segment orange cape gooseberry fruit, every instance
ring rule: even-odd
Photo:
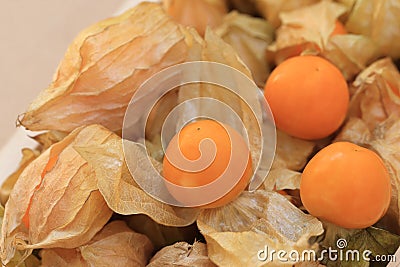
[[[278,65],[269,77],[265,86],[264,93],[266,99],[269,104],[275,119],[276,126],[283,131],[295,137],[311,140],[316,139],[320,139],[328,136],[337,130],[345,119],[349,101],[349,95],[347,83],[341,72],[330,62],[320,57],[314,56],[297,56],[289,59]]]
[[[389,206],[391,197],[391,183],[389,174],[382,160],[375,152],[348,142],[337,142],[326,147],[317,153],[308,163],[305,168],[301,178],[300,193],[303,204],[309,213],[321,219],[345,228],[354,229],[359,229],[369,227],[378,221],[386,212]]]
[[[187,187],[201,187],[209,184],[224,176],[227,179],[225,184],[229,189],[224,192],[215,192],[222,188],[214,188],[213,192],[205,191],[200,193],[183,191],[170,186],[166,182],[167,188],[173,197],[182,204],[189,206],[198,206],[204,208],[212,208],[222,206],[234,200],[247,186],[252,175],[252,166],[250,152],[248,147],[243,137],[234,129],[226,125],[217,122],[213,120],[206,119],[190,123],[182,128],[180,132],[173,137],[168,145],[163,162],[163,175],[166,180],[175,185]],[[215,199],[208,200],[211,193],[219,195]],[[205,204],[193,204],[201,202]]]

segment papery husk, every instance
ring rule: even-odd
[[[349,31],[369,37],[378,45],[379,49],[380,55],[390,56],[396,58],[400,58],[400,33],[399,29],[400,21],[400,2],[396,0],[386,0],[382,1],[376,0],[355,0],[353,6],[346,23],[346,27]]]
[[[163,6],[167,13],[177,22],[185,26],[194,27],[201,36],[204,36],[207,27],[214,28],[221,24],[224,16],[228,11],[226,0],[163,0]]]
[[[66,249],[62,248],[48,249],[43,249],[40,254],[42,258],[42,267],[48,267],[55,266],[59,267],[80,266],[84,267],[89,266],[146,266],[153,250],[153,246],[150,241],[146,236],[133,231],[122,221],[113,221],[105,226],[99,233],[94,236],[92,240],[88,243],[75,249]]]
[[[1,250],[1,257],[3,264],[7,264],[14,255],[16,250],[25,250],[25,255],[29,255],[33,249],[58,247],[73,248],[88,242],[106,223],[112,214],[97,187],[97,182],[94,170],[86,162],[75,150],[75,146],[99,144],[105,142],[112,136],[112,132],[98,125],[93,125],[77,129],[60,142],[53,145],[28,165],[22,173],[17,181],[6,205],[4,219],[2,227]]]
[[[1,205],[5,205],[14,186],[19,177],[25,168],[35,159],[40,155],[40,151],[34,150],[28,148],[24,148],[23,150],[22,148],[22,158],[19,164],[18,169],[5,179],[0,188],[0,201]]]
[[[301,173],[299,172],[283,168],[280,168],[276,169],[272,169],[268,174],[264,182],[264,189],[271,191],[274,190],[283,190],[287,189],[292,190],[300,189]]]
[[[343,34],[341,35],[335,35],[331,37],[326,45],[324,50],[321,55],[333,63],[339,68],[346,79],[351,80],[370,63],[379,56],[376,44],[369,38],[363,35],[347,34]]]
[[[276,152],[273,164],[271,169],[287,169],[295,171],[299,171],[304,168],[309,158],[317,144],[314,142],[300,139],[291,136],[277,129],[277,141]]]
[[[240,57],[250,70],[255,82],[259,87],[263,87],[270,72],[270,68],[266,59],[265,54],[268,45],[273,41],[274,35],[274,30],[270,24],[266,20],[242,14],[235,11],[233,11],[224,17],[223,23],[219,27],[215,29],[216,33],[226,42],[234,48]]]
[[[400,234],[400,156],[400,117],[396,116],[391,116],[383,122],[379,124],[372,130],[370,130],[366,122],[359,118],[353,117],[348,121],[336,139],[336,141],[349,141],[369,148],[377,152],[383,160],[388,170],[391,177],[392,191],[391,203],[385,216],[379,221],[377,225],[397,234]]]
[[[279,64],[286,59],[290,57],[302,54],[308,54],[319,55],[326,58],[338,67],[341,71],[346,79],[350,80],[370,63],[378,56],[378,51],[374,42],[369,38],[365,36],[352,34],[339,34],[332,36],[332,33],[335,28],[335,24],[339,17],[346,13],[347,8],[343,5],[327,0],[299,9],[281,13],[282,24],[276,33],[276,42],[269,47],[275,62]]]
[[[390,58],[384,58],[373,63],[360,74],[353,83],[350,89],[352,91],[352,95],[349,108],[349,116],[353,116],[361,118],[368,126],[371,131],[380,123],[387,119],[391,114],[400,117],[400,73]]]
[[[258,10],[266,20],[270,22],[274,27],[278,27],[281,23],[281,19],[279,16],[281,12],[289,11],[299,9],[299,8],[313,4],[320,0],[255,0],[256,6]]]
[[[142,214],[137,215],[123,216],[124,220],[130,228],[136,232],[146,235],[151,241],[156,251],[166,246],[168,246],[180,241],[185,241],[191,243],[201,238],[200,234],[195,223],[185,227],[175,227],[162,225],[157,223],[146,215]]]
[[[200,230],[207,242],[208,254],[211,260],[219,266],[292,266],[294,263],[278,261],[275,257],[274,262],[266,261],[260,261],[257,257],[257,253],[265,248],[278,250],[282,249],[286,251],[296,250],[300,253],[306,249],[317,249],[317,244],[310,245],[308,241],[310,237],[320,235],[323,231],[322,223],[312,216],[305,214],[288,201],[285,197],[275,192],[271,192],[260,190],[253,192],[244,192],[237,200],[221,208],[204,210],[200,213],[197,223]]]
[[[179,242],[172,245],[165,247],[156,253],[147,266],[148,267],[156,267],[160,266],[173,267],[216,267],[216,265],[208,258],[207,253],[207,247],[205,243],[195,242],[192,246],[188,243],[184,242]]]
[[[42,133],[37,135],[33,137],[34,140],[39,143],[40,147],[40,149],[42,152],[46,150],[52,145],[55,143],[59,142],[64,139],[67,135],[67,133],[56,131],[47,131],[49,132]]]
[[[125,111],[133,94],[142,83],[153,74],[169,66],[185,61],[188,51],[188,47],[185,43],[185,37],[178,24],[174,22],[165,12],[160,4],[144,2],[129,10],[117,17],[102,21],[82,31],[75,39],[68,49],[49,87],[41,93],[31,105],[21,120],[21,124],[30,130],[55,130],[69,132],[79,126],[96,123],[105,126],[111,130],[116,131],[121,129]]]
[[[19,251],[16,251],[15,255],[5,267],[17,267],[15,266],[24,267],[37,267],[41,264],[40,263],[39,259],[35,256],[33,255],[29,255],[26,259],[22,258],[25,256]],[[2,227],[4,214],[4,209],[2,205],[0,205],[0,228]]]
[[[123,215],[144,214],[148,216],[158,223],[167,226],[186,226],[192,224],[196,219],[198,213],[197,209],[173,207],[157,200],[150,196],[140,188],[131,175],[125,160],[123,148],[122,139],[115,134],[104,143],[100,145],[76,147],[82,157],[85,158],[94,169],[96,173],[98,187],[109,207],[115,212]],[[132,150],[128,151],[130,155],[130,160],[137,162],[139,167],[144,169],[142,162],[146,160],[147,156],[144,150],[136,149],[135,143],[132,143]],[[155,159],[152,163],[157,165]],[[160,162],[157,166],[160,167]],[[141,169],[145,172],[147,170]]]

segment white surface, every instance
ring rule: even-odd
[[[33,148],[37,145],[35,141],[28,137],[29,136],[36,135],[37,133],[33,134],[25,131],[25,129],[21,127],[16,129],[14,133],[6,143],[0,150],[0,184],[13,172],[17,169],[20,160],[22,155],[21,152],[22,148],[28,147],[29,148]],[[128,9],[138,4],[141,0],[130,0],[125,2],[121,5],[116,5],[116,9],[110,11],[111,15],[114,14],[119,14]],[[151,2],[157,2],[156,0]]]

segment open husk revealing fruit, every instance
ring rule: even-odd
[[[349,119],[335,140],[342,141],[350,141],[373,149],[382,157],[391,176],[392,190],[392,197],[390,206],[385,216],[378,224],[383,227],[397,234],[400,234],[400,144],[400,99],[399,94],[400,82],[400,74],[389,58],[384,58],[372,64],[357,77],[351,88],[353,92],[350,104]]]
[[[125,161],[122,140],[119,136],[115,135],[102,144],[94,144],[91,146],[82,146],[76,148],[83,157],[88,161],[90,166],[95,170],[99,189],[101,193],[104,197],[108,205],[114,212],[125,215],[136,214],[144,214],[148,216],[158,223],[169,226],[184,226],[189,225],[195,221],[198,213],[196,209],[173,207],[156,200],[143,191],[137,184],[131,175]],[[142,169],[145,173],[146,152],[140,149],[131,141],[132,146],[128,153],[132,161],[137,162],[137,167]],[[153,164],[158,165],[154,159]]]
[[[258,190],[252,193],[246,192],[233,202],[221,208],[205,210],[201,212],[197,221],[198,226],[207,241],[208,255],[213,262],[220,266],[293,266],[292,262],[277,261],[276,257],[272,263],[267,256],[265,261],[258,259],[259,251],[266,248],[277,251],[281,249],[287,251],[295,250],[300,253],[306,249],[317,249],[317,245],[308,243],[310,237],[319,235],[323,233],[322,223],[317,219],[310,215],[306,215],[292,204],[283,196],[277,193],[262,190]]]
[[[341,70],[346,79],[350,80],[363,69],[374,59],[378,56],[378,49],[372,39],[366,36],[353,34],[347,34],[340,29],[339,19],[347,10],[346,6],[329,0],[324,0],[315,4],[288,12],[283,12],[279,15],[283,23],[277,30],[275,43],[269,47],[269,49],[276,63],[280,63],[290,57],[302,54],[313,54],[322,56],[329,60]]]
[[[146,236],[133,231],[122,221],[113,221],[108,224],[86,244],[74,249],[57,248],[49,249],[43,249],[40,254],[42,259],[42,267],[51,267],[55,266],[60,267],[74,266],[76,267],[80,266],[84,267],[89,266],[146,266],[153,251],[153,246],[150,241]]]
[[[153,74],[164,68],[184,61],[187,56],[188,47],[185,43],[184,36],[178,24],[173,21],[164,11],[160,4],[150,3],[142,3],[134,8],[117,17],[102,21],[86,29],[78,35],[68,49],[49,87],[41,93],[28,109],[21,121],[22,125],[31,130],[56,130],[69,132],[81,125],[100,124],[112,130],[118,130],[122,128],[123,117],[127,106],[133,94],[142,83]]]
[[[60,142],[53,145],[27,166],[21,174],[14,187],[6,204],[0,243],[1,249],[1,259],[4,265],[13,258],[17,250],[25,250],[25,255],[29,255],[33,249],[58,247],[75,248],[88,242],[107,222],[112,214],[98,188],[94,169],[75,151],[74,146],[97,144],[105,142],[112,136],[111,132],[101,126],[94,125],[76,129]]]

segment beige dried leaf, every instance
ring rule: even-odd
[[[201,232],[205,237],[207,242],[208,254],[211,260],[219,266],[290,266],[293,264],[281,262],[260,261],[257,256],[258,252],[266,247],[277,250],[282,249],[286,251],[296,250],[300,253],[306,249],[316,249],[316,245],[310,246],[308,242],[310,237],[320,235],[323,231],[322,223],[310,215],[305,214],[297,208],[284,197],[277,193],[258,190],[252,193],[246,191],[236,200],[230,204],[220,208],[207,210],[203,210],[200,214],[197,223]]]
[[[319,55],[329,60],[339,68],[347,80],[351,80],[357,74],[362,70],[378,56],[378,50],[376,45],[371,38],[362,35],[334,33],[336,26],[339,17],[345,13],[347,9],[344,5],[327,0],[318,3],[288,12],[281,13],[282,24],[276,33],[276,42],[269,47],[270,54],[278,64],[290,57],[305,54],[310,54]]]
[[[263,87],[269,74],[270,70],[265,54],[268,46],[273,40],[274,30],[270,24],[266,20],[249,16],[233,11],[225,16],[223,22],[219,27],[215,29],[216,32],[222,39],[233,47],[243,61],[251,71],[254,80],[259,87]]]
[[[300,189],[301,173],[299,172],[287,169],[279,168],[277,169],[272,169],[268,174],[264,182],[264,187],[265,189],[270,191],[275,190],[283,190],[287,189],[291,190]]]
[[[372,130],[376,127],[376,125],[385,120],[391,115],[395,115],[400,117],[400,73],[389,57],[377,61],[372,64],[361,73],[358,76],[350,89],[352,91],[352,95],[349,108],[349,116],[359,117],[367,124],[369,129]]]
[[[25,257],[22,252],[18,251],[16,251],[15,255],[5,267],[37,267],[40,265],[40,261],[33,255],[29,255],[26,259],[24,259]],[[4,209],[2,205],[0,205],[0,227],[1,229],[4,215]]]
[[[44,249],[40,251],[40,255],[42,259],[41,267],[55,267],[53,266],[62,267],[90,267],[84,260],[78,249],[53,248],[51,249]]]
[[[125,215],[136,214],[143,214],[147,215],[160,224],[171,226],[185,226],[193,223],[196,219],[198,212],[196,209],[173,207],[158,201],[147,194],[139,187],[131,175],[125,161],[123,149],[122,139],[115,134],[106,142],[100,145],[88,146],[76,148],[82,157],[86,159],[96,172],[98,187],[101,193],[104,197],[108,205],[114,212]],[[143,150],[139,149],[132,143],[132,150],[129,150],[130,160],[137,163],[141,171],[145,172],[147,165],[141,163],[148,157]]]
[[[22,149],[22,158],[19,164],[18,169],[14,172],[8,177],[6,179],[3,183],[0,188],[0,201],[1,205],[5,205],[14,186],[19,177],[23,171],[33,160],[37,158],[40,154],[38,151],[27,148],[23,148],[25,149]]]
[[[373,1],[369,0],[353,0],[353,6],[346,23],[346,28],[351,32],[370,37],[379,47],[380,55],[390,56],[396,58],[400,58],[400,33],[399,29],[400,21],[400,2],[396,0],[389,0],[381,1],[377,0]]]
[[[127,106],[133,94],[140,85],[153,74],[167,67],[184,61],[188,53],[183,34],[179,26],[167,16],[160,4],[144,2],[117,17],[102,21],[86,29],[79,35],[75,39],[68,49],[50,86],[40,94],[36,100],[32,103],[21,122],[26,127],[31,130],[54,130],[70,132],[78,126],[96,123],[103,125],[114,131],[122,128],[123,117]]]
[[[88,242],[104,225],[113,213],[107,206],[97,187],[95,172],[79,154],[75,151],[74,146],[101,144],[111,137],[112,133],[103,127],[96,125],[77,129],[60,142],[53,145],[25,168],[17,181],[6,205],[4,219],[2,227],[1,250],[1,258],[4,265],[14,256],[16,250],[27,250],[28,256],[32,249],[58,247],[73,248]]]
[[[339,68],[346,79],[351,80],[370,63],[379,56],[376,44],[369,38],[363,35],[347,34],[341,34],[339,35],[335,35],[331,37],[326,45],[324,50],[321,55],[333,63]]]
[[[47,131],[49,132],[42,133],[33,137],[33,139],[39,143],[41,151],[45,151],[46,150],[52,145],[55,143],[59,142],[64,139],[67,135],[66,133],[57,131]]]
[[[275,27],[279,26],[281,22],[281,18],[278,16],[283,12],[299,9],[299,8],[313,4],[319,1],[317,0],[255,0],[256,5],[259,11],[263,16],[268,21]]]
[[[165,247],[155,254],[151,260],[147,267],[156,267],[160,266],[173,267],[215,267],[216,265],[208,258],[207,253],[207,247],[204,243],[196,242],[192,245],[185,242],[179,242],[172,245]]]
[[[105,226],[99,233],[94,236],[92,240],[88,243],[75,249],[66,249],[62,248],[48,249],[42,249],[41,254],[43,267],[58,266],[58,267],[69,266],[77,267],[100,266],[146,266],[153,250],[153,246],[150,241],[146,236],[133,231],[122,221],[113,221]]]
[[[303,140],[291,136],[281,131],[277,130],[277,144],[275,158],[271,169],[282,168],[297,171],[301,170],[305,165],[309,157],[313,151],[317,143],[310,141]]]

